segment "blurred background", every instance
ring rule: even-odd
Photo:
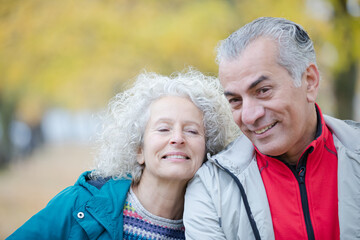
[[[217,66],[215,62],[215,48],[219,40],[223,39],[244,24],[260,16],[272,16],[288,18],[302,25],[314,41],[322,80],[318,102],[324,113],[344,119],[360,120],[360,0],[165,0],[77,0],[48,1],[44,0],[12,1],[0,0],[0,234],[1,239],[6,237],[46,204],[54,195],[67,186],[73,184],[82,171],[91,169],[94,150],[93,140],[99,121],[99,113],[104,110],[110,98],[128,86],[137,75],[144,70],[167,74],[192,66],[209,75],[217,75]]]

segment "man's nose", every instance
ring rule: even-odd
[[[255,124],[256,121],[263,116],[265,112],[264,107],[255,100],[244,100],[243,103],[241,115],[241,120],[243,124],[247,125],[251,125]]]

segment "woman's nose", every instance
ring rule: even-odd
[[[174,130],[171,136],[170,143],[171,144],[183,144],[185,142],[184,139],[183,132],[179,130]]]

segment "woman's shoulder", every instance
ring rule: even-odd
[[[87,182],[86,181],[85,179],[86,173],[83,173],[75,183],[74,185],[70,186],[67,187],[60,192],[51,199],[47,205],[47,207],[51,206],[53,208],[60,208],[59,210],[64,209],[62,210],[68,209],[75,208],[85,202],[94,195],[94,191],[96,191],[96,187],[93,187],[94,189],[88,186],[91,184],[83,184]]]

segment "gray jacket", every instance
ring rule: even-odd
[[[261,239],[274,239],[274,234],[269,206],[264,186],[257,165],[253,145],[243,134],[219,154],[212,156],[208,156],[208,161],[198,171],[188,186],[185,197],[184,221],[186,232],[186,239],[255,239],[254,232],[258,231]],[[324,116],[327,126],[331,129],[338,156],[338,198],[340,233],[340,239],[360,239],[360,123],[339,120],[328,116]],[[243,195],[240,194],[239,186],[227,171],[236,176],[242,186],[244,191]],[[252,214],[248,215],[244,198],[247,198],[248,205]],[[252,231],[251,220],[256,223],[256,229]]]

